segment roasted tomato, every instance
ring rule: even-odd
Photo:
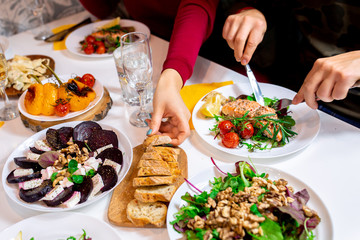
[[[94,47],[94,45],[90,43],[86,43],[88,44],[85,44],[84,49],[85,54],[93,54],[95,50]]]
[[[100,45],[102,46],[98,46],[96,50],[96,53],[99,54],[104,54],[106,51],[106,49],[104,45]]]
[[[95,43],[96,40],[94,36],[90,35],[88,35],[85,40],[87,43],[91,43],[91,44]]]
[[[228,132],[223,136],[222,141],[223,145],[228,148],[236,148],[239,144],[239,137],[237,133],[233,132]]]
[[[81,77],[79,81],[86,85],[90,87],[93,87],[95,83],[95,79],[93,75],[88,73],[86,74],[85,74]]]
[[[105,42],[100,41],[96,41],[95,40],[94,45],[98,47],[101,46],[105,46],[104,43]]]
[[[232,128],[235,128],[232,122],[228,120],[223,120],[225,121],[221,121],[218,126],[219,130],[220,130],[220,134],[224,135],[232,130]]]
[[[55,112],[56,115],[62,117],[67,115],[70,111],[70,103],[65,100],[61,98],[56,101]]]
[[[254,129],[252,124],[249,122],[244,122],[243,124],[238,127],[238,130],[241,138],[244,139],[248,139],[252,137],[254,133]]]

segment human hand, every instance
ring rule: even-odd
[[[227,42],[230,48],[234,50],[235,59],[243,65],[248,64],[252,56],[258,45],[262,40],[267,28],[266,20],[263,14],[259,10],[253,9],[249,9],[241,11],[240,13],[229,15],[225,22],[223,29],[223,37]]]
[[[165,69],[161,75],[154,95],[152,119],[147,121],[151,130],[149,135],[160,134],[169,136],[172,139],[171,144],[176,145],[180,145],[190,134],[189,120],[191,115],[188,109],[181,98],[180,91],[183,83],[180,75],[175,69]],[[168,118],[167,122],[162,122],[162,118]]]
[[[350,52],[330,57],[317,59],[314,64],[313,67],[306,77],[299,91],[294,98],[292,103],[297,104],[305,100],[306,104],[313,109],[319,108],[316,100],[321,100],[325,102],[329,102],[336,100],[344,99],[347,95],[348,91],[360,78],[360,51],[353,51]]]

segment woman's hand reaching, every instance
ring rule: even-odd
[[[191,114],[181,98],[180,91],[183,84],[180,74],[175,69],[165,69],[161,75],[154,95],[152,119],[148,121],[150,129],[148,135],[160,134],[169,136],[172,140],[171,144],[176,145],[180,145],[190,134],[189,121]],[[163,121],[161,120],[167,117],[167,121]]]
[[[242,11],[239,13],[228,16],[225,22],[223,29],[223,37],[227,42],[230,48],[234,50],[235,59],[243,65],[248,64],[254,52],[259,44],[262,40],[267,28],[266,20],[263,14],[259,11],[255,9],[248,9]]]
[[[298,104],[305,100],[308,106],[314,109],[318,108],[317,100],[321,100],[325,102],[329,102],[336,100],[344,99],[347,95],[349,89],[354,86],[360,78],[360,51],[354,51],[325,58],[321,58],[316,61],[305,79],[303,84],[293,100],[293,104]]]

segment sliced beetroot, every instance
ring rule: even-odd
[[[73,132],[73,137],[74,141],[82,141],[88,140],[94,130],[99,130],[103,129],[101,127],[98,123],[91,121],[85,121],[75,126]]]
[[[95,150],[110,144],[117,148],[118,146],[118,141],[116,133],[110,130],[95,130],[91,135],[88,141],[88,145],[92,151],[96,151]]]
[[[36,149],[38,148],[33,147],[29,147],[30,151],[36,154],[41,154],[45,152],[41,150]]]
[[[59,132],[55,129],[49,128],[46,133],[46,139],[48,143],[52,148],[57,150],[61,149],[61,144],[59,140]]]
[[[7,177],[7,182],[10,183],[17,183],[26,181],[37,178],[41,178],[41,175],[40,171],[35,172],[32,174],[27,175],[23,176],[16,177],[15,178],[14,173],[16,169],[14,169]]]
[[[45,196],[46,194],[52,190],[52,181],[50,180],[44,180],[40,186],[33,189],[26,190],[22,189],[20,189],[19,194],[20,197],[23,201],[31,203],[39,200]]]
[[[91,177],[87,176],[84,176],[83,181],[81,184],[76,184],[73,189],[75,191],[79,191],[80,193],[80,202],[78,203],[82,203],[86,201],[90,195],[93,189],[93,183]]]
[[[79,149],[83,149],[85,147],[86,149],[86,146],[84,142],[80,141],[74,141],[74,143],[78,145]]]
[[[63,149],[69,145],[67,144],[73,136],[73,128],[71,127],[60,127],[62,128],[58,129],[59,139],[60,144]]]
[[[59,205],[66,201],[72,196],[73,192],[73,186],[67,188],[65,188],[63,192],[62,192],[52,200],[44,200],[44,202],[47,206],[54,207]]]
[[[23,168],[27,169],[32,168],[35,172],[41,170],[42,168],[37,161],[29,160],[25,157],[15,157],[14,160],[15,164],[22,168]]]
[[[101,159],[104,161],[105,159],[109,159],[121,165],[122,165],[123,159],[123,155],[121,151],[117,148],[109,148],[107,149],[106,149],[96,156],[96,159],[100,158]]]
[[[97,172],[102,178],[104,185],[101,190],[103,192],[110,190],[110,189],[116,185],[118,178],[118,177],[114,168],[108,165],[106,165],[98,168]]]
[[[38,162],[41,167],[46,168],[49,166],[53,166],[56,160],[58,160],[60,155],[62,155],[59,152],[55,151],[49,151],[40,155],[39,159],[38,157]]]

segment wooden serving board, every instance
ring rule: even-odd
[[[93,108],[86,112],[80,115],[65,120],[55,121],[40,121],[31,119],[25,116],[20,113],[20,116],[22,121],[25,126],[25,127],[29,128],[35,132],[37,132],[47,128],[61,123],[75,121],[84,121],[89,120],[98,121],[106,117],[106,116],[108,112],[111,108],[113,103],[109,93],[107,89],[104,86],[104,93],[101,99],[100,100]]]
[[[137,166],[140,159],[144,152],[142,144],[133,149],[133,161],[128,173],[119,185],[115,188],[109,205],[108,212],[108,218],[110,222],[116,225],[124,227],[137,227],[132,222],[128,220],[126,210],[128,204],[134,197],[135,187],[133,187],[133,180],[137,175]],[[179,167],[183,173],[178,178],[175,184],[177,188],[184,182],[184,178],[188,178],[188,170],[187,157],[185,152],[183,149],[179,148],[181,150],[180,154],[178,158]],[[150,224],[143,227],[155,228],[156,227]],[[162,227],[165,228],[166,224]]]

